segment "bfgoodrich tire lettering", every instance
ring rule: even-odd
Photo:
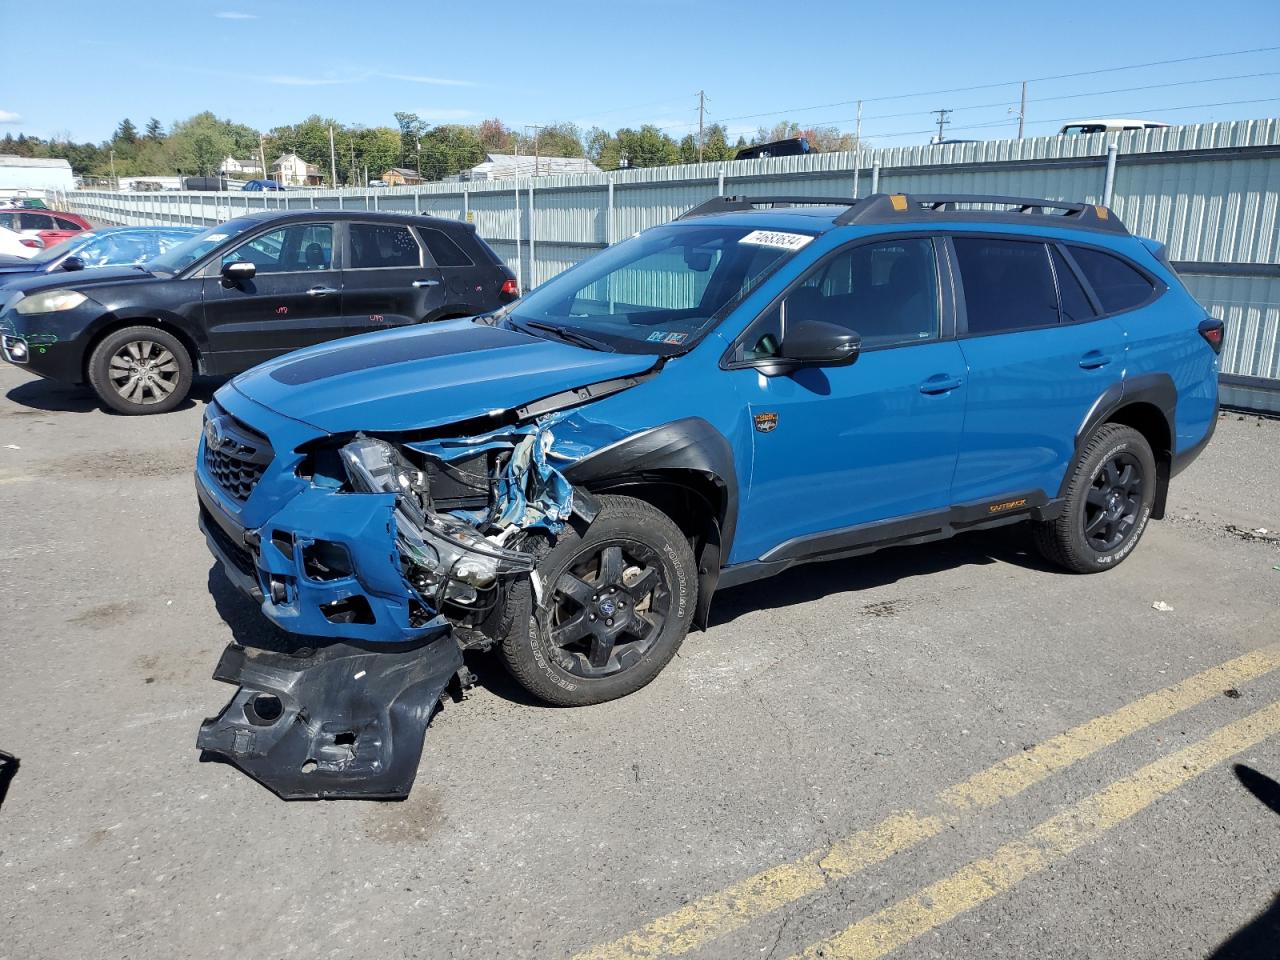
[[[601,509],[583,537],[567,527],[537,567],[542,602],[534,604],[525,584],[511,592],[508,602],[524,605],[529,614],[516,617],[499,650],[512,677],[535,696],[555,705],[572,706],[600,703],[630,694],[650,682],[672,658],[686,635],[696,606],[697,576],[694,556],[681,530],[670,518],[646,502],[627,497],[606,495],[600,497]]]
[[[1073,572],[1092,573],[1110,569],[1122,562],[1138,543],[1150,517],[1156,489],[1156,464],[1148,442],[1136,429],[1111,422],[1099,427],[1083,448],[1072,469],[1063,513],[1055,520],[1034,525],[1036,544],[1045,558]]]
[[[172,410],[184,400],[190,389],[193,377],[191,358],[183,344],[172,334],[157,327],[139,325],[115,331],[104,337],[93,350],[88,365],[89,382],[103,403],[116,412],[128,415],[164,413]]]

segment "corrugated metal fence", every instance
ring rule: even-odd
[[[1192,292],[1228,326],[1223,372],[1245,378],[1280,382],[1280,119],[1193,125],[1128,133],[905,147],[749,161],[697,164],[599,174],[363,190],[142,194],[78,191],[64,198],[69,209],[107,222],[212,224],[251,210],[327,208],[410,211],[473,221],[479,232],[520,275],[522,286],[534,286],[612,242],[672,218],[716,193],[864,196],[872,192],[979,193],[1107,202],[1108,146],[1116,148],[1110,204],[1132,231],[1164,242]]]

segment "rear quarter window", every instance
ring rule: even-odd
[[[456,242],[442,231],[430,228],[419,228],[419,232],[437,266],[442,267],[458,267],[473,266],[473,261]]]
[[[1070,246],[1070,252],[1100,302],[1105,313],[1111,314],[1135,308],[1149,301],[1156,294],[1155,286],[1146,276],[1119,257],[1090,248]]]

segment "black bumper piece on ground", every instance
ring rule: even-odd
[[[449,681],[463,665],[461,651],[447,630],[428,642],[379,650],[345,643],[329,644],[302,656],[229,644],[220,659],[213,678],[240,686],[220,715],[202,722],[196,747],[230,762],[284,799],[402,799],[408,796],[416,775],[427,725]]]

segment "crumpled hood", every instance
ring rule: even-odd
[[[552,394],[606,380],[640,374],[652,368],[658,360],[653,355],[605,353],[464,319],[367,334],[298,351],[257,366],[233,380],[231,386],[248,398],[283,415],[334,434],[358,431],[387,432],[428,428],[520,406]]]

